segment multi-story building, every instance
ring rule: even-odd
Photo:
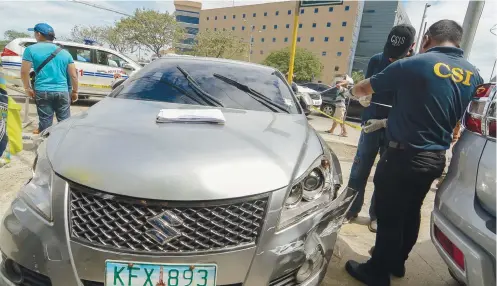
[[[359,35],[353,63],[353,70],[359,70],[366,71],[369,59],[375,54],[382,52],[388,35],[391,29],[394,25],[403,24],[403,23],[410,24],[410,21],[400,1],[365,1],[362,16]]]
[[[200,31],[207,30],[229,30],[245,41],[250,45],[249,53],[244,60],[260,63],[267,57],[270,52],[284,48],[291,45],[295,9],[297,2],[292,1],[261,4],[202,10],[200,14]],[[331,82],[336,74],[348,72],[352,56],[351,51],[352,36],[358,17],[357,11],[359,6],[357,1],[344,1],[342,5],[311,7],[300,8],[299,15],[297,46],[305,48],[313,52],[320,58],[324,66],[322,75],[316,79],[325,82]]]
[[[199,19],[202,6],[201,2],[189,1],[180,1],[174,0],[175,8],[175,13],[176,21],[185,29],[186,33],[185,37],[175,48],[179,51],[187,50],[191,50],[193,45],[195,36],[199,33]]]

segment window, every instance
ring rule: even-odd
[[[303,26],[303,24],[301,22],[299,25],[299,28],[302,28]]]
[[[97,63],[101,65],[104,65],[112,67],[123,67],[127,62],[121,58],[113,54],[99,50],[96,50],[97,56]]]
[[[267,12],[264,12],[264,16],[266,17],[267,16]]]
[[[318,13],[319,12],[319,8],[315,8],[314,11],[314,13]]]
[[[264,54],[263,50],[260,50],[260,53],[261,55]]]
[[[286,27],[287,29],[291,27],[290,26],[289,24],[286,24]]]
[[[272,42],[276,42],[276,38],[274,37],[273,36]]]
[[[185,16],[181,15],[177,15],[176,17],[176,21],[179,22],[194,24],[199,24],[199,18],[197,17]]]
[[[342,52],[337,52],[337,56],[340,57],[342,54]]]
[[[339,71],[339,66],[335,66],[334,70],[337,71]]]
[[[303,7],[300,11],[300,14],[304,14],[305,9],[304,11]]]
[[[345,11],[349,11],[350,10],[350,6],[345,6]]]
[[[375,13],[375,10],[366,10],[362,13]]]
[[[297,42],[300,42],[300,39],[302,38],[298,37],[297,38]]]
[[[278,27],[278,25],[274,25],[274,26],[275,31]]]
[[[333,12],[334,7],[329,7],[329,12]]]
[[[253,50],[252,51],[251,49],[250,54],[253,54]]]
[[[369,42],[369,40],[359,40],[360,43],[365,43]]]
[[[188,27],[186,28],[185,28],[187,33],[190,34],[194,35],[198,34],[199,31],[198,28],[194,28]]]
[[[256,13],[253,13],[253,17],[256,17]]]
[[[217,16],[215,16],[215,20],[217,20]]]
[[[206,28],[206,31],[208,31],[208,28]]]
[[[324,37],[324,41],[327,42],[329,41],[329,37]]]
[[[325,52],[324,50],[322,53],[322,56],[326,56],[327,54],[326,50]]]
[[[214,31],[217,31],[217,28],[214,28]]]
[[[361,28],[372,28],[372,25],[361,25]]]
[[[252,31],[254,31],[255,27],[255,25],[252,25]]]
[[[263,25],[262,28],[264,31],[266,29],[266,25]]]
[[[275,14],[277,17],[279,15],[279,11],[276,11]]]
[[[206,20],[209,21],[209,17],[206,17]]]
[[[232,18],[235,19],[236,19],[236,15],[233,15]]]
[[[345,21],[343,22],[342,23],[343,28],[344,27],[347,26],[347,22]]]
[[[246,18],[246,14],[242,14],[242,18]]]
[[[223,31],[226,31],[226,28],[223,28]]]
[[[225,14],[224,17],[225,21],[227,18]]]
[[[83,62],[92,62],[91,59],[91,53],[90,49],[77,47],[65,46],[63,47],[72,55],[73,59],[73,60]]]
[[[312,26],[314,29],[316,27],[316,23],[313,23]]]
[[[251,41],[252,42],[254,42],[254,38],[252,36]]]
[[[235,31],[235,27],[233,25],[232,30],[233,31]]]
[[[342,35],[340,38],[340,42],[344,42],[344,37]]]
[[[288,10],[288,15],[291,15],[292,13],[292,11],[290,10]]]
[[[310,42],[314,42],[314,37],[310,37]]]
[[[327,22],[327,27],[331,27],[331,22]]]
[[[242,26],[242,31],[244,31],[245,30],[245,26]]]
[[[285,37],[284,40],[284,42],[288,42],[288,37]]]
[[[261,42],[264,42],[264,38],[261,38]]]

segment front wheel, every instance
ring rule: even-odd
[[[326,114],[329,116],[333,116],[335,111],[335,106],[328,104],[324,104],[321,106],[321,110]]]

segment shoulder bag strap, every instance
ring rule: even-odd
[[[35,74],[38,74],[46,65],[47,64],[63,49],[60,47],[59,47],[46,58],[39,67],[35,70]]]

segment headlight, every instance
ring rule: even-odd
[[[333,169],[332,171],[331,156],[328,154],[318,158],[302,176],[295,181],[285,201],[284,207],[281,214],[278,226],[278,230],[286,228],[300,221],[309,215],[317,211],[330,203],[336,196],[337,189],[333,185]]]
[[[51,194],[52,176],[52,169],[46,153],[46,140],[40,143],[33,166],[33,176],[29,182],[20,189],[19,197],[24,201],[40,215],[49,221],[52,220]]]

